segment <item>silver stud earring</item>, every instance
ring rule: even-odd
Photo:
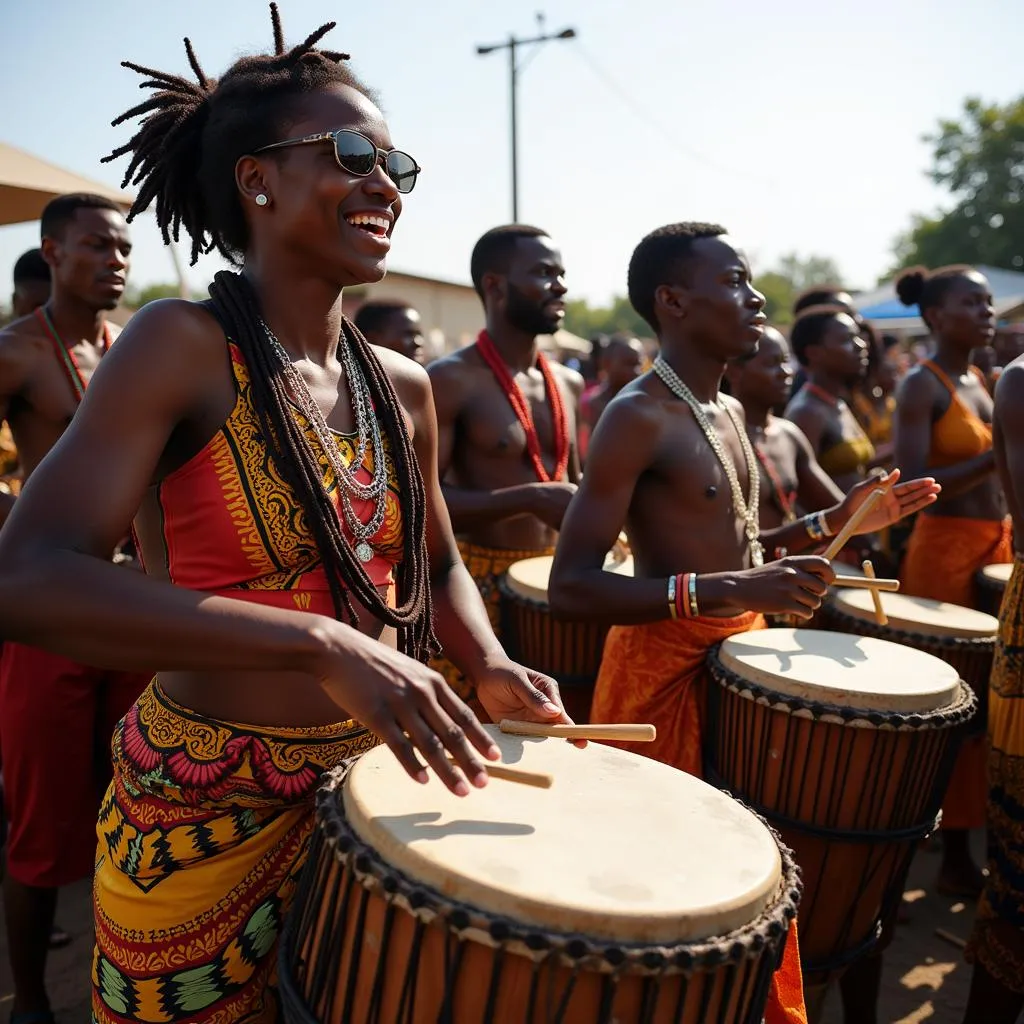
[[[268,196],[262,193],[256,194],[255,200],[256,204],[261,207],[265,207],[269,204],[269,200]]]

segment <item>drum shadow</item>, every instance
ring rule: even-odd
[[[837,633],[820,630],[795,630],[793,635],[799,649],[795,651],[777,650],[768,651],[754,640],[746,644],[742,637],[730,637],[730,654],[738,658],[748,657],[759,657],[769,653],[778,659],[778,673],[784,674],[793,672],[798,660],[803,657],[826,657],[848,668],[866,662],[869,657],[860,646],[865,638],[851,634]],[[829,638],[827,647],[820,642],[825,637]],[[808,643],[804,646],[802,634],[806,633]]]
[[[501,764],[514,765],[522,761],[525,745],[543,744],[549,741],[543,737],[530,737],[504,733],[499,733],[495,738],[501,748]]]
[[[441,812],[417,812],[408,814],[375,816],[372,820],[382,826],[386,834],[396,835],[404,842],[433,841],[456,835],[505,836],[520,836],[533,834],[536,830],[534,826],[518,822],[499,822],[474,819],[457,819],[441,825],[430,824],[441,818]]]

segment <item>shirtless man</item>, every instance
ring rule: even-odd
[[[718,395],[727,361],[753,353],[764,330],[763,296],[752,286],[748,260],[718,225],[682,223],[660,229],[641,241],[630,262],[629,300],[656,332],[662,349],[653,369],[625,388],[608,406],[591,441],[587,471],[563,525],[549,591],[553,609],[572,618],[612,621],[591,712],[594,721],[653,722],[658,738],[638,751],[695,774],[701,773],[701,698],[707,649],[729,635],[763,626],[762,612],[808,618],[819,605],[834,575],[827,561],[813,556],[791,557],[759,566],[759,549],[803,551],[842,527],[871,490],[867,481],[824,512],[761,532],[755,512],[744,516],[756,463],[747,448],[740,403]],[[872,531],[934,500],[934,482],[916,481],[894,487],[861,526]],[[635,577],[603,572],[604,557],[625,522],[634,553]],[[794,1020],[777,1005],[765,1016],[768,1022]],[[737,501],[730,475],[742,495]],[[686,584],[697,573],[692,592]]]
[[[10,823],[3,897],[15,993],[11,1019],[37,1024],[51,1019],[44,981],[46,954],[54,918],[58,888],[91,874],[94,859],[96,809],[110,773],[106,749],[114,726],[141,691],[147,679],[136,674],[100,672],[37,649],[5,642],[0,669],[0,745],[3,751],[5,809]],[[106,321],[106,312],[115,308],[124,290],[131,248],[127,224],[117,205],[102,197],[76,193],[54,199],[44,210],[41,223],[43,255],[52,272],[52,296],[43,306],[0,331],[0,415],[10,425],[26,480],[67,428],[94,369],[116,332]],[[16,498],[0,494],[0,515],[5,519]]]
[[[576,448],[578,399],[584,385],[581,376],[540,354],[537,337],[557,332],[564,319],[565,272],[560,252],[546,233],[536,227],[509,225],[489,230],[475,245],[471,260],[471,278],[485,308],[486,328],[475,343],[429,366],[439,426],[439,464],[445,498],[465,563],[481,590],[495,629],[499,629],[497,580],[513,562],[552,551],[565,510],[576,489],[579,471]],[[465,695],[467,689],[446,669],[448,680]]]
[[[407,303],[391,300],[367,301],[358,310],[354,319],[355,326],[360,330],[371,344],[383,347],[399,353],[423,365],[426,363],[426,351],[420,313]]]

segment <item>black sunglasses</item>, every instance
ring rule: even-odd
[[[340,129],[332,132],[321,133],[274,143],[255,150],[255,154],[286,147],[328,141],[333,143],[336,161],[343,170],[358,177],[366,177],[372,174],[378,163],[383,163],[386,172],[400,193],[412,192],[421,169],[410,155],[402,151],[393,149],[388,151],[379,148],[365,135],[350,129]]]

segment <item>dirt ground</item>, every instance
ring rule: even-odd
[[[937,929],[966,940],[972,920],[972,907],[934,894],[933,885],[939,855],[923,850],[914,861],[906,897],[910,920],[900,926],[885,961],[880,1020],[889,1024],[958,1024],[962,1019],[969,982],[969,970],[963,961],[960,948],[935,933]],[[91,926],[88,884],[83,882],[62,892],[57,921],[75,937],[70,947],[51,953],[49,979],[51,996],[60,1024],[89,1024],[89,966]],[[12,997],[10,973],[7,964],[7,935],[0,935],[0,1020],[6,1019]],[[844,1024],[835,993],[829,996],[823,1024]],[[975,836],[975,857],[982,860],[981,835]]]

